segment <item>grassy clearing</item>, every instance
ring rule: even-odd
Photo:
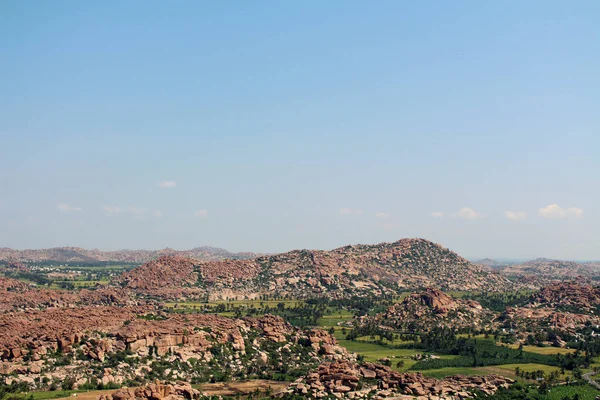
[[[338,328],[338,323],[346,322],[353,319],[354,314],[351,312],[343,310],[334,310],[331,314],[325,315],[317,321],[319,326],[328,328],[333,327]]]
[[[458,298],[458,299],[462,298],[467,295],[471,295],[473,294],[472,292],[464,291],[449,291],[444,293],[454,298]]]
[[[568,354],[576,352],[576,350],[572,349],[553,347],[542,347],[534,346],[526,345],[528,346],[523,346],[523,350],[527,352],[535,353],[540,354]],[[519,345],[517,344],[513,344],[509,345],[498,343],[498,345],[503,345],[514,349],[518,349]]]
[[[522,371],[529,372],[541,370],[548,373],[560,370],[560,368],[543,364],[530,363],[526,364],[505,364],[494,366],[499,369],[500,369],[514,372],[517,367]]]
[[[423,375],[439,379],[443,379],[445,377],[453,375],[464,375],[468,376],[479,375],[483,375],[487,374],[483,372],[478,368],[454,367],[445,368],[422,371]]]
[[[377,344],[360,341],[351,341],[343,339],[338,341],[340,345],[345,347],[348,351],[356,353],[364,357],[365,361],[374,362],[378,362],[379,359],[388,358],[391,360],[393,369],[401,371],[405,371],[413,365],[416,361],[411,359],[411,357],[420,352],[412,349],[391,349]],[[399,368],[396,365],[398,361],[404,361],[404,366]]]
[[[97,284],[102,285],[106,285],[111,281],[107,280],[66,280],[58,281],[59,280],[53,282],[55,283],[51,286],[56,286],[62,284],[60,283],[71,284],[76,287],[93,287],[97,285]]]
[[[479,375],[496,374],[511,378],[516,380],[515,368],[520,368],[520,370],[528,372],[541,370],[548,373],[559,370],[559,368],[542,364],[507,364],[482,367],[452,367],[428,370],[421,371],[424,375],[436,378],[443,378],[447,376],[459,374],[464,375]]]
[[[115,391],[115,388],[110,390],[79,391],[74,390],[70,390],[66,391],[62,390],[52,391],[43,391],[31,392],[15,394],[16,397],[24,399],[28,398],[31,394],[34,400],[64,399],[71,398],[69,399],[86,400],[96,400],[100,395],[110,393]],[[77,397],[73,397],[72,398],[73,394],[77,394]]]
[[[304,305],[304,301],[298,300],[217,300],[219,301],[201,302],[195,301],[185,302],[166,302],[164,307],[171,308],[204,309],[205,307],[212,308],[221,305],[229,305],[233,307],[261,308],[266,305],[271,308],[276,307],[281,303],[283,303],[285,308],[292,308]]]

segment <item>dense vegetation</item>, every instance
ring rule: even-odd
[[[535,363],[554,366],[568,370],[576,370],[589,367],[592,357],[588,354],[583,355],[580,351],[570,354],[541,354],[524,351],[522,345],[517,349],[496,345],[492,340],[459,337],[451,329],[437,328],[420,336],[420,344],[422,348],[428,351],[460,356],[452,359],[439,359],[419,361],[411,369],[420,370],[435,369],[449,367],[476,367],[507,364]]]
[[[526,292],[490,293],[492,292],[479,292],[481,293],[465,294],[462,298],[466,300],[473,300],[477,301],[485,308],[487,308],[493,311],[500,312],[504,311],[508,307],[512,307],[521,305],[525,303],[529,300],[530,295]]]

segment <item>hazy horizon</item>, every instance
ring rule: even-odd
[[[408,237],[421,237],[439,243],[467,258],[488,258],[600,260],[599,161],[600,135],[600,23],[600,2],[584,1],[574,7],[558,1],[491,3],[380,2],[226,3],[183,2],[169,5],[149,2],[4,2],[0,3],[0,77],[0,246],[20,249],[71,246],[93,249],[185,249],[209,244],[235,252],[278,253],[298,248],[331,249],[349,244],[389,242]]]
[[[93,248],[87,248],[79,246],[66,245],[62,246],[55,246],[47,248],[10,248],[13,250],[23,251],[34,250],[49,250],[59,248],[80,248],[86,250],[96,250],[106,252],[131,251],[159,251],[168,249],[178,251],[186,251],[201,248],[211,248],[223,250],[233,253],[253,253],[266,255],[283,253],[296,250],[310,250],[329,251],[349,245],[374,245],[382,243],[391,243],[395,241],[390,242],[368,243],[348,243],[344,245],[332,248],[292,248],[278,252],[259,252],[251,250],[234,250],[228,249],[222,246],[214,245],[197,245],[187,248],[179,248],[171,246],[167,246],[159,248],[115,248],[111,249]],[[537,259],[555,259],[540,255],[527,258],[522,258],[506,256],[475,256],[463,255],[450,248],[449,250],[454,251],[460,256],[474,262],[485,259],[491,259],[499,262],[516,263],[530,261]],[[600,260],[596,259],[566,259],[557,259],[555,260],[580,262],[596,262]],[[437,243],[445,247],[442,243]]]

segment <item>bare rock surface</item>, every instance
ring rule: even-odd
[[[288,394],[297,394],[309,398],[320,398],[332,395],[339,398],[406,398],[429,399],[433,398],[454,399],[470,398],[474,396],[470,392],[476,390],[489,394],[493,394],[501,387],[507,387],[515,381],[498,375],[478,376],[464,376],[458,375],[446,377],[442,380],[426,377],[419,373],[399,373],[386,366],[373,363],[366,363],[360,364],[343,360],[332,362],[326,362],[322,364],[315,370],[291,384],[283,395]]]
[[[84,289],[76,291],[51,290],[43,288],[39,288],[13,279],[5,278],[0,278],[0,313],[5,312],[20,311],[33,309],[74,307],[96,305],[117,305],[122,306],[133,305],[137,303],[130,295],[129,291],[120,288],[106,287],[100,287],[94,290]]]
[[[98,400],[141,400],[145,399],[150,400],[191,400],[200,398],[201,392],[195,389],[188,383],[180,381],[174,384],[157,381],[138,388],[129,388],[121,389],[111,394],[98,396]]]

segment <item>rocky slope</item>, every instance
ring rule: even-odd
[[[189,250],[176,250],[168,248],[160,250],[131,250],[103,251],[96,249],[89,250],[76,247],[63,247],[44,249],[36,249],[18,250],[7,248],[0,248],[0,259],[9,262],[44,262],[51,261],[59,263],[88,263],[113,262],[132,263],[136,264],[148,262],[157,258],[168,255],[185,257],[200,260],[243,259],[253,258],[259,255],[255,253],[231,253],[224,249],[204,246],[206,247],[199,247]]]
[[[499,326],[506,331],[513,332],[519,341],[530,344],[540,344],[564,347],[567,343],[564,341],[576,340],[580,337],[579,332],[589,324],[596,326],[600,325],[600,319],[598,316],[567,312],[563,312],[547,307],[534,308],[530,307],[508,307],[498,318]]]
[[[600,303],[600,287],[587,283],[581,283],[574,280],[569,282],[562,282],[549,285],[532,294],[529,301],[530,306],[535,307],[542,306],[552,308],[561,311],[575,311],[582,314],[598,314]]]
[[[500,268],[500,271],[503,275],[523,280],[538,286],[542,286],[558,280],[570,280],[581,276],[591,278],[600,276],[600,265],[593,263],[579,263],[571,261],[555,260],[543,258],[540,258],[520,264],[507,265]]]
[[[95,386],[99,383],[134,386],[157,379],[180,380],[203,382],[215,376],[227,379],[270,376],[274,370],[282,372],[303,371],[326,359],[352,358],[327,332],[316,329],[302,330],[291,326],[279,317],[268,315],[258,318],[238,319],[206,314],[165,314],[149,306],[139,307],[82,307],[70,309],[51,309],[0,315],[0,376],[10,376],[11,382],[27,382],[40,389],[50,382],[68,380],[79,385],[90,384]]]
[[[501,327],[508,331],[514,332],[521,341],[532,344],[540,342],[557,346],[566,346],[565,340],[569,341],[580,340],[582,331],[587,327],[600,325],[600,288],[587,283],[572,281],[551,284],[532,294],[528,302],[520,307],[509,307],[499,316],[498,321]]]
[[[327,362],[322,364],[315,370],[310,372],[307,376],[296,381],[285,392],[290,395],[294,394],[311,399],[333,396],[339,398],[368,398],[421,399],[443,398],[448,400],[470,398],[475,397],[469,392],[476,390],[489,394],[495,393],[499,387],[507,387],[514,382],[507,378],[495,375],[483,376],[451,376],[441,380],[426,377],[419,373],[399,373],[386,366],[367,362],[363,364],[341,360],[343,361]],[[278,396],[285,398],[285,393]]]
[[[170,384],[158,381],[158,382],[149,384],[142,387],[134,388],[127,388],[121,389],[111,394],[101,395],[97,400],[141,400],[145,399],[150,400],[192,400],[199,399],[201,395],[200,391],[196,390],[188,383],[182,382],[178,382],[174,384]]]
[[[67,291],[43,289],[9,278],[0,277],[0,313],[5,313],[11,311],[19,311],[35,309],[75,307],[79,306],[100,305],[132,305],[138,302],[131,297],[128,290],[108,287],[101,287],[95,290],[84,289],[77,291]]]
[[[3,293],[6,292],[21,293],[32,289],[32,285],[17,280],[0,276],[0,292],[2,293],[2,297],[4,297],[8,294]]]
[[[347,246],[329,251],[311,250],[297,250],[282,254],[260,257],[250,260],[197,261],[191,269],[188,261],[164,258],[159,263],[135,269],[123,276],[122,283],[125,287],[142,290],[146,287],[153,295],[170,290],[195,287],[198,295],[203,292],[211,298],[253,297],[265,294],[288,295],[298,298],[319,296],[342,297],[354,295],[379,295],[405,289],[421,289],[433,287],[445,290],[469,290],[500,291],[512,289],[516,285],[504,277],[473,264],[444,247],[423,239],[403,239],[393,243]],[[175,267],[180,273],[175,280],[160,281],[160,277],[166,273],[161,269],[179,263],[183,265]]]
[[[423,292],[410,294],[400,303],[394,305],[385,312],[377,315],[373,319],[378,325],[390,327],[406,332],[425,332],[434,327],[447,327],[460,330],[465,329],[479,330],[492,327],[492,322],[495,317],[494,313],[484,308],[476,301],[455,299],[435,289],[428,289]],[[365,322],[370,319],[366,318]]]

